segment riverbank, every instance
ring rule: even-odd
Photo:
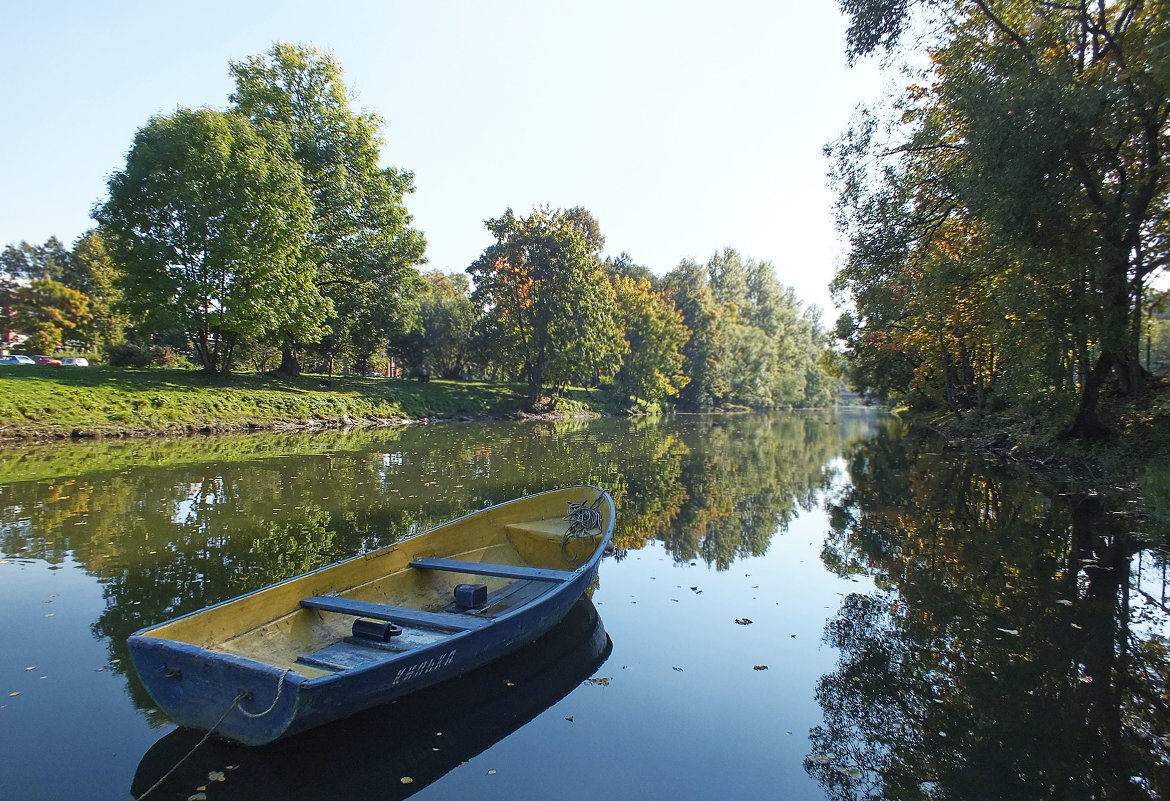
[[[960,418],[949,414],[903,413],[908,422],[929,427],[944,436],[950,444],[1002,461],[1021,463],[1044,473],[1068,487],[1070,492],[1119,494],[1134,502],[1146,515],[1170,523],[1170,474],[1165,470],[1170,461],[1170,378],[1161,378],[1151,385],[1146,393],[1137,399],[1111,394],[1103,395],[1100,408],[1103,418],[1109,422],[1109,434],[1095,439],[1070,438],[1067,431],[1072,410],[1061,410],[1029,417],[1004,413],[968,414]]]
[[[524,416],[526,385],[434,380],[426,383],[401,379],[307,375],[293,379],[264,374],[212,375],[186,370],[46,367],[0,367],[0,441],[108,437],[133,437],[276,430],[306,430],[348,427],[385,427],[432,419],[506,419]],[[605,412],[601,403],[581,392],[558,401],[557,415],[585,415]]]

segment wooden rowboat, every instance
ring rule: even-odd
[[[159,739],[141,759],[130,789],[134,799],[148,792],[163,775],[168,777],[154,790],[158,798],[187,798],[193,787],[206,784],[209,772],[233,766],[230,780],[215,786],[215,801],[316,801],[333,798],[349,801],[400,801],[417,793],[535,719],[594,676],[611,652],[612,644],[592,603],[586,595],[578,599],[563,619],[536,641],[476,670],[339,721],[257,748],[216,740],[204,744],[196,757],[187,758],[200,742],[200,732],[178,728]],[[400,777],[410,777],[411,783],[400,783]]]
[[[613,531],[615,512],[611,496],[596,487],[578,486],[533,495],[486,508],[389,545],[135,633],[128,644],[136,671],[159,708],[180,726],[206,730],[246,745],[260,745],[389,701],[491,662],[539,637],[560,621],[593,581]]]

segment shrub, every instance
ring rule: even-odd
[[[120,367],[147,367],[151,362],[151,351],[148,347],[128,342],[106,345],[104,352],[104,361],[111,366]]]

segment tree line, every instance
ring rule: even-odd
[[[863,109],[845,134],[828,148],[839,198],[839,224],[851,243],[848,258],[834,281],[836,296],[853,309],[839,320],[837,332],[847,344],[850,376],[863,390],[954,413],[1015,411],[1029,417],[1063,417],[1071,433],[1092,436],[1110,426],[1099,405],[1103,391],[1138,397],[1151,387],[1150,342],[1166,297],[1157,280],[1167,267],[1170,127],[1170,8],[1164,0],[1097,0],[1066,4],[1016,0],[840,0],[849,21],[848,52],[851,60],[874,53],[907,55],[909,83],[888,109]]]
[[[689,409],[818,405],[830,401],[840,380],[817,309],[804,307],[778,280],[772,264],[742,257],[729,248],[702,265],[687,259],[662,278],[626,255],[604,259],[601,227],[587,210],[541,207],[522,217],[511,210],[484,222],[495,240],[464,273],[424,272],[426,242],[404,205],[415,184],[410,171],[380,167],[382,119],[354,108],[334,56],[300,45],[276,44],[266,53],[229,64],[236,85],[227,110],[185,109],[152,118],[136,133],[123,168],[109,179],[109,197],[92,209],[97,225],[68,250],[54,238],[42,245],[9,245],[0,257],[0,330],[24,332],[34,350],[49,352],[64,340],[105,350],[112,362],[178,352],[209,373],[258,368],[296,376],[304,366],[365,372],[391,358],[415,371],[450,378],[478,377],[526,382],[530,409],[543,408],[569,385],[610,388],[623,404],[646,407],[671,401]]]

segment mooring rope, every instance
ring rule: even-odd
[[[153,785],[134,801],[142,801],[170,778],[181,765],[185,762],[201,747],[209,740],[234,709],[249,718],[255,719],[260,718],[272,712],[276,707],[280,699],[285,679],[292,668],[287,668],[281,674],[274,699],[269,708],[260,713],[251,713],[239,706],[241,702],[249,699],[253,693],[249,691],[241,691],[212,727],[206,732],[200,741],[181,758]]]
[[[136,801],[142,801],[157,789],[172,776],[182,764],[186,761],[202,746],[209,740],[216,730],[228,716],[249,693],[241,691],[235,698],[219,719],[205,734],[201,740],[180,759],[153,785],[141,795],[137,797]]]
[[[292,668],[286,668],[281,674],[278,684],[276,694],[270,707],[262,712],[256,713],[251,713],[239,706],[239,712],[249,718],[253,719],[257,719],[265,716],[273,711],[280,699],[285,679]]]

